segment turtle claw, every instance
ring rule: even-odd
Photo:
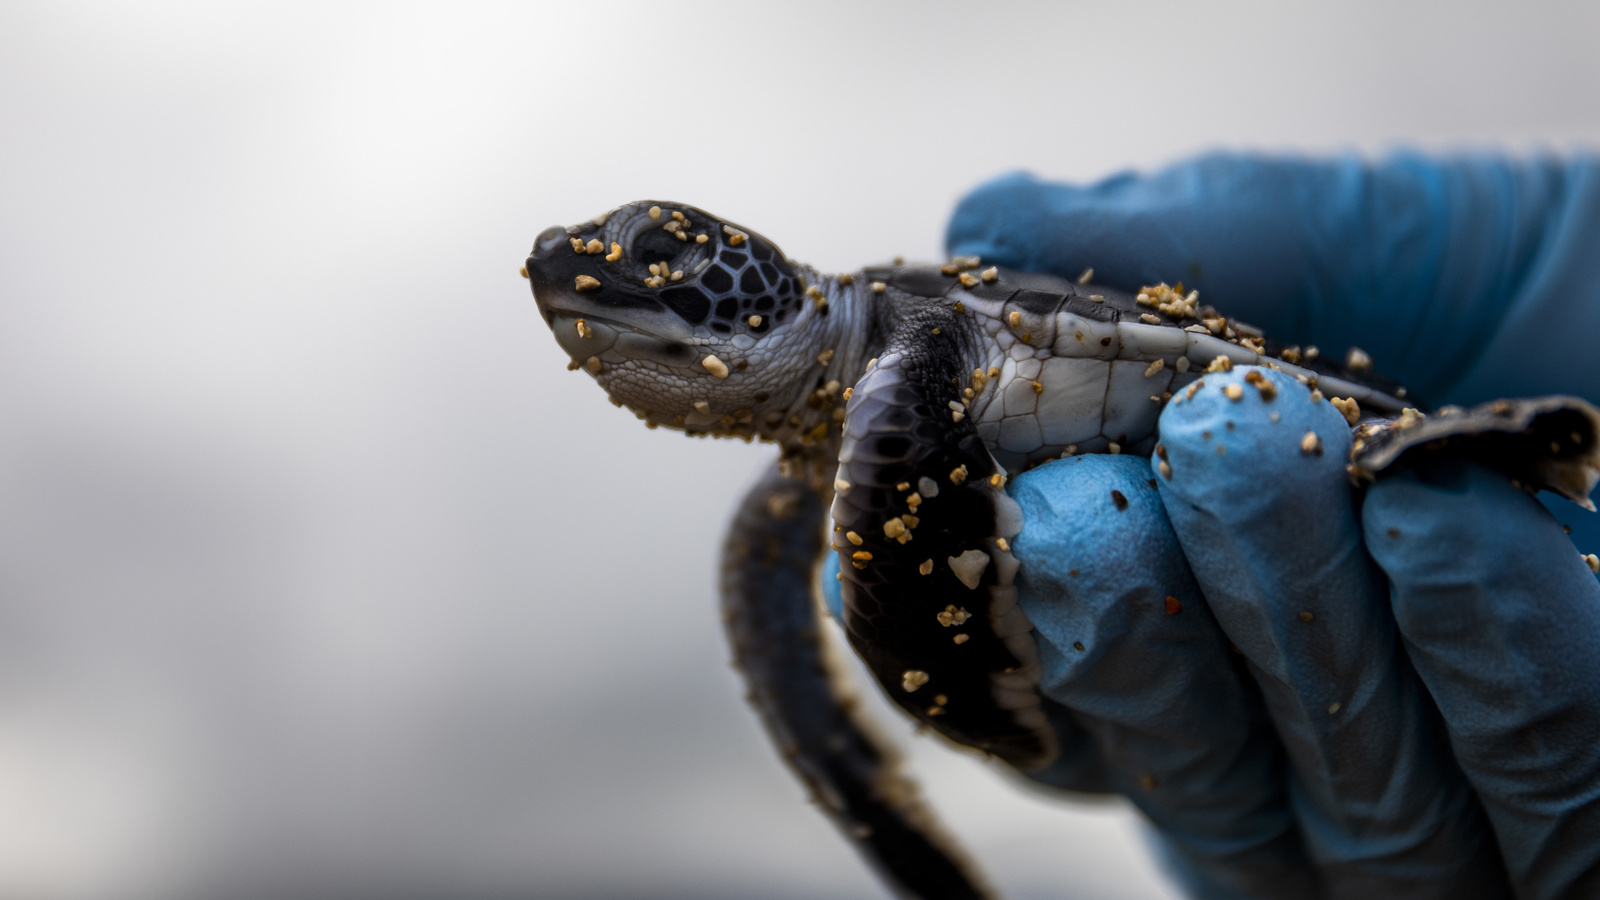
[[[1540,460],[1534,467],[1543,482],[1542,486],[1570,500],[1590,512],[1596,512],[1596,507],[1590,496],[1600,476],[1600,471],[1592,465],[1575,465],[1568,461],[1554,460]]]

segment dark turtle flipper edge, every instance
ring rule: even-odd
[[[1579,397],[1557,396],[1498,400],[1470,408],[1446,407],[1425,417],[1411,412],[1395,420],[1364,422],[1356,426],[1351,466],[1352,476],[1369,481],[1386,469],[1429,457],[1450,456],[1465,458],[1500,469],[1517,482],[1533,488],[1549,489],[1593,512],[1596,508],[1589,495],[1600,476],[1600,409]]]
[[[755,485],[742,501],[724,545],[722,580],[723,615],[736,662],[744,676],[751,700],[783,758],[822,808],[898,895],[916,900],[978,900],[991,896],[953,842],[942,834],[931,811],[919,800],[915,785],[898,771],[898,759],[889,745],[873,736],[855,714],[841,675],[831,671],[820,628],[814,580],[824,545],[825,499],[799,479],[772,472]]]

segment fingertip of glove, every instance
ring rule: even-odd
[[[1146,462],[1136,457],[1095,454],[1074,457],[1049,463],[1015,477],[1009,489],[1021,507],[1026,527],[1013,543],[1018,558],[1030,571],[1057,570],[1065,578],[1074,565],[1072,553],[1094,548],[1092,552],[1107,555],[1154,548],[1130,545],[1128,534],[1171,534],[1156,485]]]
[[[1017,581],[1019,602],[1033,623],[1045,654],[1044,689],[1057,699],[1099,697],[1095,685],[1070,686],[1079,676],[1114,659],[1109,668],[1101,668],[1100,689],[1113,681],[1127,690],[1117,690],[1117,704],[1135,703],[1148,672],[1127,667],[1129,656],[1147,659],[1139,641],[1147,639],[1165,646],[1174,659],[1187,653],[1205,655],[1197,646],[1213,647],[1210,619],[1195,610],[1202,603],[1146,462],[1138,457],[1093,454],[1055,461],[1017,476],[1011,483],[1012,494],[1022,508],[1026,526],[1010,545],[1022,567]],[[1144,636],[1130,645],[1118,642],[1135,634]]]
[[[1030,172],[1017,171],[992,179],[969,192],[957,205],[946,231],[946,250],[952,255],[976,255],[990,263],[1018,268],[1029,268],[1034,253],[1024,244],[1037,230],[1039,197],[1050,187]]]
[[[1179,393],[1164,411],[1160,421],[1161,440],[1152,464],[1161,475],[1161,488],[1199,506],[1225,506],[1241,513],[1282,504],[1285,494],[1303,495],[1308,491],[1332,490],[1349,493],[1345,468],[1351,445],[1350,426],[1341,413],[1290,375],[1263,367],[1249,366],[1205,374],[1193,388]]]
[[[1103,512],[1097,507],[1106,506],[1122,513],[1136,504],[1160,504],[1146,464],[1138,457],[1102,454],[1085,454],[1051,462],[1018,475],[1010,483],[1010,491],[1021,506],[1030,530],[1036,523],[1057,522],[1068,532],[1077,532],[1086,527]]]

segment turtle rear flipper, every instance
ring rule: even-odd
[[[1352,475],[1368,481],[1385,469],[1441,456],[1464,458],[1498,468],[1523,485],[1551,490],[1589,510],[1596,510],[1588,495],[1600,478],[1600,409],[1579,397],[1557,396],[1497,400],[1470,408],[1445,407],[1427,417],[1411,413],[1398,419],[1361,423],[1356,430],[1351,466]]]

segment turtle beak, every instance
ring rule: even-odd
[[[541,261],[550,259],[556,251],[569,245],[569,238],[565,227],[554,225],[541,232],[535,240],[529,259],[530,266],[537,260]]]
[[[551,314],[545,304],[546,299],[555,297],[555,286],[561,277],[555,270],[554,261],[558,252],[566,249],[570,254],[570,243],[566,229],[561,226],[552,226],[539,234],[526,261],[528,276],[537,304],[548,321]]]

